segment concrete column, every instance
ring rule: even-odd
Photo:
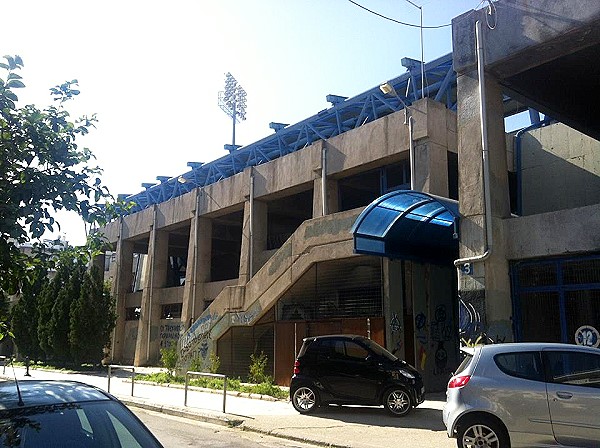
[[[328,179],[327,182],[327,213],[330,214],[338,212],[340,210],[339,199],[338,180]],[[313,218],[319,217],[323,216],[322,195],[322,180],[320,176],[314,179],[313,196]]]
[[[125,340],[126,294],[131,292],[133,278],[132,274],[133,266],[133,252],[134,244],[130,241],[124,240],[119,237],[116,249],[116,271],[112,286],[112,294],[115,300],[116,306],[117,319],[115,328],[113,332],[112,341],[111,358],[113,363],[122,363],[123,351]]]
[[[386,328],[385,332],[386,348],[400,358],[405,360],[404,329],[404,324],[403,320],[404,310],[404,290],[402,270],[402,262],[398,260],[392,260],[388,258],[383,258],[383,280],[384,284],[383,293],[384,295],[383,299]]]
[[[101,253],[101,254],[94,256],[92,260],[92,266],[96,267],[102,273],[104,273],[105,269],[105,253]]]
[[[492,225],[492,255],[483,263],[475,263],[473,275],[461,275],[460,294],[463,301],[474,306],[482,318],[482,328],[490,337],[508,341],[512,339],[510,284],[508,272],[508,264],[505,254],[505,243],[502,237],[503,219],[510,216],[510,210],[502,98],[501,88],[490,75],[486,73],[486,102],[484,106],[487,112],[490,171],[490,178],[489,182],[491,201]],[[460,225],[460,258],[481,255],[486,250],[484,189],[482,159],[481,124],[477,72],[474,70],[458,77],[459,190],[461,220]]]
[[[142,295],[141,312],[137,335],[134,365],[138,366],[158,364],[160,343],[159,332],[161,309],[158,290],[165,287],[167,282],[168,256],[168,242],[169,236],[168,232],[157,230],[154,225],[151,231],[147,258],[148,268]]]
[[[414,189],[428,193],[445,197],[449,196],[448,167],[448,149],[456,147],[456,138],[453,132],[456,118],[452,112],[448,111],[444,105],[428,98],[414,102],[410,110],[413,122],[414,168]]]
[[[191,325],[201,314],[203,310],[204,292],[204,287],[206,283],[210,281],[211,271],[212,231],[212,221],[207,218],[196,216],[192,218],[187,263],[186,275],[181,322],[183,322],[182,331],[187,330]]]
[[[448,166],[447,147],[441,145],[430,141],[415,143],[415,175],[414,186],[415,190],[445,197],[449,196],[448,181]]]
[[[268,208],[267,203],[258,200],[254,200],[252,215],[254,222],[251,224],[251,209],[250,200],[247,200],[244,205],[244,214],[242,234],[242,241],[240,258],[239,285],[245,285],[256,272],[260,266],[261,253],[265,251],[267,246],[267,220]],[[250,251],[252,251],[252,264],[250,261]],[[251,264],[254,272],[250,274],[250,266]],[[251,237],[254,241],[250,244]]]

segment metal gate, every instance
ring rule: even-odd
[[[600,253],[587,256],[514,262],[511,267],[511,275],[513,295],[513,311],[516,341],[525,342],[559,342],[600,347]]]

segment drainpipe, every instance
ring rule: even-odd
[[[250,181],[249,204],[249,275],[248,280],[252,279],[253,273],[253,265],[254,243],[253,239],[254,235],[254,188],[255,184],[254,173],[254,168],[250,166]]]
[[[322,216],[326,216],[328,212],[327,201],[327,153],[326,142],[323,142],[321,154],[321,175],[322,181],[321,185],[322,203]]]
[[[196,204],[195,219],[194,239],[193,250],[193,257],[192,288],[192,315],[190,324],[188,330],[191,326],[191,324],[194,320],[195,316],[196,293],[197,283],[198,244],[199,234],[198,236],[199,228],[200,202],[203,190],[198,187],[197,192]]]
[[[405,115],[405,122],[408,121],[409,139],[409,153],[410,185],[410,189],[414,191],[415,189],[415,160],[414,147],[413,130],[414,120],[411,113],[409,116]],[[405,113],[406,115],[406,106],[405,108]]]
[[[124,223],[123,216],[119,216],[119,230],[116,255],[116,271],[115,298],[118,303],[121,292],[121,287],[120,283],[121,275],[120,269],[121,270],[122,263],[121,259],[123,250],[123,241],[122,243]],[[111,351],[111,360],[114,361],[115,350],[117,331],[117,326],[116,324],[112,332]],[[116,310],[120,313],[122,310]]]
[[[516,168],[517,180],[517,214],[522,217],[522,159],[521,148],[522,135],[527,132],[540,128],[552,123],[554,120],[547,117],[543,120],[535,123],[518,131],[515,135]]]
[[[153,211],[153,229],[151,235],[153,239],[153,253],[149,256],[151,256],[150,270],[150,284],[148,313],[148,327],[146,357],[146,363],[148,363],[150,356],[151,329],[152,311],[153,300],[154,284],[154,269],[156,253],[156,246],[157,234],[156,236],[157,228],[156,230],[157,222],[157,204],[154,204]]]
[[[482,149],[483,179],[484,189],[485,223],[484,221],[486,239],[485,243],[486,247],[484,253],[480,255],[455,260],[454,264],[458,271],[459,290],[460,292],[460,266],[468,263],[479,262],[483,262],[489,258],[493,250],[492,231],[492,219],[491,206],[490,183],[489,148],[487,130],[487,120],[485,86],[483,38],[481,28],[481,22],[477,20],[476,25],[477,59],[478,63],[478,74],[481,127]]]

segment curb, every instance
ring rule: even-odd
[[[274,437],[281,439],[313,445],[318,446],[330,448],[353,448],[347,445],[342,445],[306,438],[282,434],[275,432],[272,430],[265,430],[248,425],[242,423],[239,428],[244,431],[253,432]]]
[[[225,414],[219,415],[206,413],[196,409],[188,409],[177,406],[163,405],[159,405],[142,400],[119,395],[115,395],[123,404],[130,406],[174,416],[186,418],[198,421],[232,427],[239,427],[245,420],[235,416]]]
[[[246,419],[252,419],[252,417],[233,416],[225,414],[220,415],[204,413],[195,409],[188,409],[175,406],[153,404],[141,399],[132,399],[131,397],[119,396],[115,396],[124,404],[129,406],[189,419],[238,429],[244,431],[252,432],[291,441],[304,443],[322,447],[335,448],[352,448],[346,445],[339,445],[308,438],[292,436],[275,432],[274,430],[266,430],[255,427],[250,424],[246,423]]]

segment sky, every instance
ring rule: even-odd
[[[271,121],[294,124],[331,106],[325,99],[328,94],[352,97],[405,72],[400,60],[405,57],[421,60],[420,32],[418,28],[400,25],[365,11],[348,0],[171,0],[167,1],[109,0],[98,1],[44,0],[19,0],[4,9],[0,37],[0,54],[21,55],[25,65],[20,73],[27,87],[18,91],[19,105],[32,104],[42,108],[52,103],[48,89],[67,80],[78,79],[81,94],[67,106],[72,118],[97,113],[98,127],[78,143],[91,149],[103,171],[102,180],[113,195],[139,193],[142,182],[156,182],[156,175],[173,177],[188,171],[187,162],[208,162],[226,155],[223,145],[232,143],[232,121],[218,106],[218,92],[224,89],[225,73],[230,72],[247,92],[247,120],[236,125],[236,144],[247,145],[274,133],[268,126]],[[452,18],[482,5],[479,0],[411,0],[422,8],[424,26],[449,25]],[[419,24],[421,11],[406,0],[355,0],[362,6],[399,21]],[[451,26],[425,30],[423,34],[424,61],[428,62],[452,51]],[[75,216],[60,214],[61,232],[71,244],[83,244],[85,237],[83,222]]]

